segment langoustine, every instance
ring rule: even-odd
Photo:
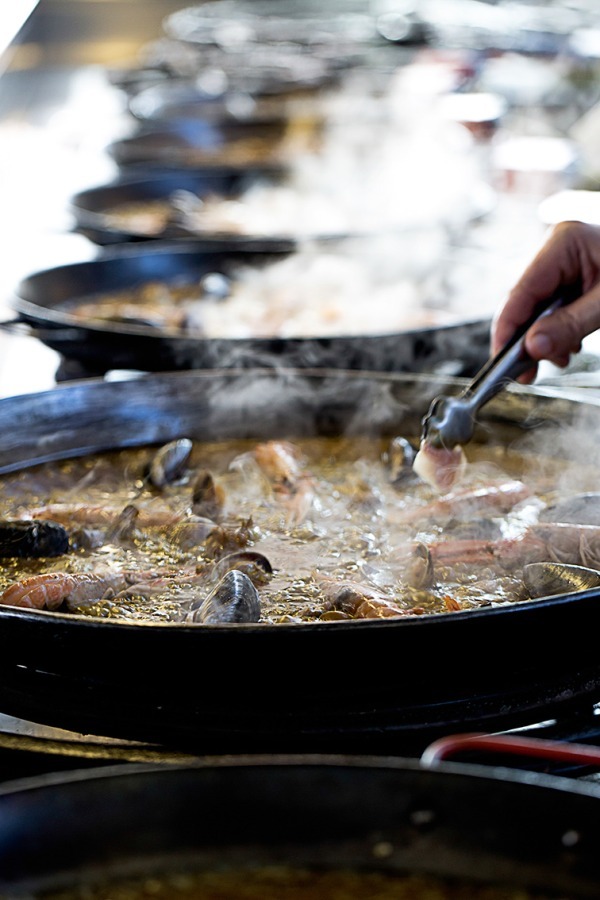
[[[538,523],[527,528],[519,537],[494,540],[480,540],[474,539],[435,541],[428,544],[433,563],[448,566],[463,563],[483,565],[497,565],[507,570],[513,570],[528,563],[550,561],[566,563],[600,569],[600,526],[563,523]]]
[[[191,513],[153,504],[129,504],[125,506],[99,505],[80,503],[59,502],[35,507],[20,508],[16,522],[46,524],[65,530],[73,549],[94,549],[106,543],[129,543],[142,533],[149,537],[162,537],[186,552],[202,545],[218,524],[213,520]]]
[[[518,504],[532,497],[532,489],[520,480],[512,479],[500,483],[450,492],[425,505],[408,508],[400,512],[395,518],[401,524],[412,524],[428,521],[443,525],[454,519],[464,521],[482,516],[484,514],[500,516],[509,512]]]
[[[368,585],[361,583],[349,581],[339,581],[331,577],[315,575],[315,579],[325,598],[325,612],[321,617],[322,622],[334,618],[362,619],[369,618],[395,618],[408,615],[409,611],[400,607],[400,605]]]
[[[293,527],[303,523],[311,510],[315,495],[315,485],[313,476],[301,468],[302,457],[300,451],[291,442],[273,440],[257,444],[252,452],[252,456],[271,485],[274,494],[285,508],[287,524]]]
[[[86,526],[102,528],[109,528],[115,524],[123,514],[124,505],[114,506],[107,504],[100,505],[81,503],[57,502],[39,506],[21,508],[18,512],[18,518],[30,520],[52,520],[68,528],[74,526]],[[139,527],[166,526],[174,525],[180,522],[185,518],[185,514],[164,506],[159,506],[152,504],[144,505],[140,504],[136,507],[138,511],[136,523]]]
[[[0,595],[0,605],[6,605],[41,610],[41,609],[56,610],[68,599],[75,604],[90,600],[99,600],[108,595],[113,595],[126,588],[128,582],[127,577],[122,573],[85,574],[72,574],[61,572],[54,572],[31,576],[8,586]]]

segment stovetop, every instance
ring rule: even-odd
[[[227,752],[225,744],[219,752],[194,752],[158,744],[74,732],[37,723],[0,713],[0,781],[40,774],[118,764],[179,765],[192,764],[200,760],[208,761],[226,756],[254,755],[238,745],[233,752]],[[582,703],[581,708],[570,709],[565,716],[501,731],[494,734],[538,739],[600,748],[600,704]],[[546,772],[566,777],[600,780],[600,773],[593,767],[525,757],[483,754],[476,751],[463,755],[463,761],[473,764],[502,765],[517,769]],[[414,742],[409,746],[389,728],[380,730],[378,740],[372,740],[368,754],[358,750],[350,737],[346,742],[338,738],[328,750],[326,744],[320,752],[336,755],[363,755],[408,758],[419,758],[430,743],[426,740]],[[291,755],[276,751],[273,756]],[[289,753],[296,755],[292,746]],[[460,754],[455,758],[461,762]]]

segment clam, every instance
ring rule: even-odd
[[[431,587],[435,581],[435,577],[433,563],[430,552],[426,545],[422,543],[418,543],[415,548],[410,560],[407,564],[404,575],[407,585],[414,588],[423,590]]]
[[[185,551],[195,550],[203,545],[206,540],[211,533],[217,526],[213,520],[206,517],[190,516],[188,519],[184,519],[167,529],[166,534],[167,540],[174,545]]]
[[[257,551],[243,549],[227,555],[215,562],[213,568],[213,575],[219,577],[231,570],[237,570],[248,576],[255,586],[268,583],[273,574],[273,568],[268,558],[263,554]]]
[[[572,593],[600,586],[600,571],[582,566],[571,564],[552,562],[536,562],[525,565],[523,572],[523,581],[532,599],[560,594]]]
[[[106,542],[110,543],[126,545],[132,543],[136,528],[136,523],[139,517],[139,509],[133,504],[128,504],[125,507],[108,529],[106,533]]]

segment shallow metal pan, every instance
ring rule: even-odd
[[[303,93],[298,97],[274,93],[263,93],[252,89],[252,84],[247,80],[217,96],[203,94],[198,87],[196,80],[165,76],[162,80],[139,90],[128,101],[128,110],[139,122],[151,127],[177,127],[177,122],[201,121],[214,123],[218,127],[219,123],[235,122],[251,124],[269,120],[289,124],[297,113],[301,114],[304,127],[310,122],[315,127],[323,122],[324,111],[320,108],[318,96],[312,104]]]
[[[482,881],[579,899],[597,897],[600,891],[596,852],[600,841],[599,786],[543,775],[447,763],[429,771],[413,760],[324,756],[290,758],[266,757],[213,760],[186,767],[108,767],[104,771],[67,773],[6,783],[0,791],[0,889],[4,896],[31,898],[36,891],[93,885],[94,881],[149,876],[191,869],[267,865],[400,872]]]
[[[135,369],[150,371],[251,366],[325,367],[387,371],[432,371],[438,367],[446,373],[462,376],[474,374],[488,357],[489,323],[487,319],[379,335],[296,338],[205,339],[148,327],[87,320],[72,315],[78,300],[93,294],[123,290],[149,281],[196,282],[208,272],[230,273],[239,265],[263,266],[289,255],[295,247],[292,243],[281,240],[268,242],[154,242],[106,251],[96,260],[57,267],[28,275],[18,286],[11,305],[23,323],[48,346],[81,366],[84,372],[102,374],[112,369]]]
[[[0,708],[4,713],[76,731],[200,748],[203,752],[333,750],[350,746],[370,750],[383,733],[398,746],[474,726],[490,730],[538,721],[600,698],[600,670],[596,637],[600,621],[598,590],[476,611],[403,620],[202,628],[180,625],[143,625],[91,620],[82,616],[8,608],[2,610],[0,636]],[[0,471],[11,471],[42,461],[108,448],[163,442],[179,435],[208,440],[235,437],[268,437],[347,433],[414,434],[431,397],[453,384],[440,377],[347,372],[247,371],[224,373],[197,372],[154,375],[126,382],[83,382],[0,402]],[[534,389],[514,389],[490,403],[479,436],[511,441],[530,428],[570,427],[585,414],[591,430],[598,427],[600,401],[585,402]],[[588,456],[591,451],[583,439],[571,442],[571,451]]]
[[[286,158],[282,143],[285,136],[288,123],[285,118],[267,118],[250,121],[194,119],[187,118],[172,122],[167,126],[160,124],[141,126],[136,133],[112,142],[106,150],[119,166],[125,170],[132,165],[149,164],[191,169],[211,166],[222,166],[241,158],[253,165],[284,164]]]
[[[265,181],[276,185],[284,175],[285,170],[278,166],[219,166],[184,169],[160,165],[154,168],[144,165],[132,169],[130,174],[105,185],[101,185],[78,192],[71,197],[69,206],[75,225],[75,229],[99,245],[109,245],[115,243],[152,240],[154,236],[112,225],[107,218],[107,213],[117,205],[158,200],[167,200],[175,192],[181,190],[192,192],[201,199],[215,194],[226,199],[237,197],[256,184]],[[198,235],[192,235],[183,228],[173,226],[160,235],[160,239],[191,238],[198,239]],[[231,245],[244,245],[257,239],[250,236],[226,236]],[[262,247],[269,242],[279,246],[282,238],[265,236],[260,239]],[[225,237],[217,235],[216,240],[222,241]],[[210,241],[210,234],[203,239]]]
[[[323,46],[337,46],[340,41],[371,44],[377,36],[374,19],[365,13],[362,4],[354,9],[328,9],[324,15],[322,3],[305,3],[300,10],[295,4],[275,5],[271,3],[256,4],[240,15],[240,11],[232,3],[204,4],[200,7],[185,7],[168,15],[164,23],[165,33],[171,38],[192,44],[221,46],[223,41],[223,29],[231,15],[237,13],[240,32],[239,43],[242,48],[265,45],[274,53],[278,53],[278,45],[285,47],[293,46],[296,52]]]

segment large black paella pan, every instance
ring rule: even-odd
[[[5,713],[70,730],[220,750],[373,747],[382,734],[401,745],[457,730],[512,726],[543,718],[600,697],[600,666],[597,649],[600,608],[597,588],[538,599],[428,615],[426,610],[399,618],[210,625],[193,622],[145,622],[95,618],[69,612],[2,607],[0,618],[0,709]],[[345,435],[359,442],[363,436],[418,435],[419,421],[432,396],[456,386],[442,378],[353,372],[247,370],[243,371],[171,373],[120,382],[87,381],[0,402],[0,472],[22,471],[35,480],[35,464],[111,449],[162,443],[184,437],[194,441],[283,440]],[[589,464],[600,410],[597,401],[582,402],[522,387],[493,400],[478,430],[478,441],[506,446],[534,437],[545,453],[570,455]]]
[[[597,784],[448,763],[431,772],[411,760],[324,756],[285,759],[280,757],[228,758],[188,767],[119,767],[92,773],[79,772],[7,783],[0,791],[0,891],[13,898],[42,898],[54,889],[62,897],[149,896],[170,897],[189,896],[192,887],[206,885],[202,872],[219,896],[240,896],[235,889],[242,878],[244,897],[274,898],[295,887],[294,897],[337,897],[342,886],[344,897],[422,897],[593,898],[598,896],[597,850],[599,837]]]

